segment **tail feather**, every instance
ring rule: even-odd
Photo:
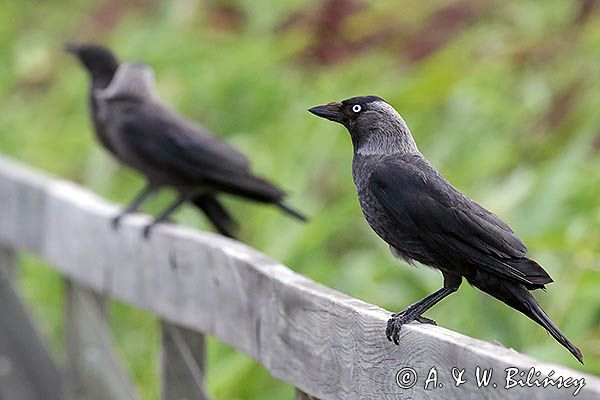
[[[549,334],[570,352],[577,360],[583,364],[583,356],[581,350],[574,345],[560,330],[541,307],[535,298],[523,285],[505,281],[496,281],[489,285],[476,285],[486,292],[519,311],[547,330]]]
[[[301,221],[306,222],[308,219],[304,214],[292,208],[284,203],[285,193],[264,179],[249,175],[229,179],[227,182],[223,181],[216,185],[218,189],[228,193],[263,203],[275,205],[285,212]]]
[[[230,238],[236,238],[234,231],[237,225],[235,221],[227,210],[218,200],[214,195],[206,194],[195,197],[192,201],[194,205],[200,208],[216,229],[223,235]]]
[[[267,181],[261,178],[248,174],[247,175],[233,176],[227,178],[229,179],[216,182],[215,185],[219,190],[238,196],[265,203],[271,203],[282,200],[285,195],[284,192],[277,188]]]
[[[276,204],[281,210],[303,222],[307,222],[308,221],[308,217],[303,214],[280,201],[276,203]]]
[[[542,326],[561,344],[581,363],[583,364],[583,355],[580,349],[573,344],[560,330],[556,325],[549,317],[541,307],[531,293],[525,290],[524,296],[525,298],[524,305],[525,311],[520,311]]]
[[[553,282],[553,280],[547,272],[537,263],[533,260],[526,258],[522,258],[515,262],[507,261],[507,263],[518,270],[523,273],[528,281],[532,283],[532,288],[544,287],[542,286]]]

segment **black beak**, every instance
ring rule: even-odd
[[[78,55],[79,51],[79,47],[77,44],[69,43],[65,43],[63,47],[65,51],[66,51],[75,55]]]
[[[315,115],[335,122],[342,123],[343,117],[343,113],[341,112],[342,104],[338,102],[334,102],[324,105],[319,105],[313,107],[307,110]]]

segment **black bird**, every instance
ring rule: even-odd
[[[352,171],[362,211],[369,225],[389,246],[394,255],[411,263],[416,261],[441,271],[444,279],[444,287],[395,315],[388,321],[386,332],[388,339],[398,345],[400,331],[403,324],[414,321],[436,323],[422,316],[431,307],[458,289],[464,277],[469,283],[524,314],[543,327],[583,364],[582,352],[569,341],[544,311],[530,292],[535,289],[544,289],[552,280],[546,271],[534,261],[526,257],[527,248],[508,226],[494,214],[474,202],[449,183],[421,154],[405,122],[394,108],[378,96],[363,96],[313,107],[308,110],[318,116],[344,125],[350,133],[354,149]]]
[[[138,63],[126,63],[120,65],[108,88],[94,91],[94,100],[98,106],[96,115],[114,154],[120,161],[142,173],[148,180],[147,185],[131,204],[115,220],[116,224],[122,216],[138,209],[142,202],[163,186],[174,188],[179,195],[175,202],[167,207],[155,220],[143,229],[146,237],[154,225],[165,220],[172,213],[186,202],[199,199],[214,199],[200,207],[209,215],[222,215],[224,220],[229,215],[216,200],[216,193],[227,193],[259,202],[273,204],[289,214],[301,220],[306,220],[303,215],[284,204],[285,193],[265,180],[252,174],[247,157],[221,140],[213,136],[204,128],[185,119],[163,104],[156,95],[154,77],[151,67]]]
[[[119,61],[111,50],[103,46],[92,44],[70,44],[65,44],[65,49],[76,56],[88,72],[90,76],[89,107],[96,135],[101,144],[111,153],[116,156],[116,151],[115,147],[108,138],[107,132],[98,116],[98,102],[94,95],[94,91],[106,88],[112,80],[119,66]],[[229,237],[235,237],[234,232],[236,223],[231,215],[218,199],[214,193],[203,193],[194,197],[191,201],[194,205],[203,211],[206,216],[220,233]],[[133,211],[139,207],[143,201],[156,191],[147,194],[138,204],[133,204],[127,209]],[[114,226],[117,226],[123,213],[113,220]]]
[[[76,56],[88,72],[91,80],[89,94],[89,107],[96,135],[101,144],[115,156],[115,148],[109,140],[105,129],[98,116],[98,103],[93,95],[94,91],[106,88],[112,80],[120,63],[111,50],[103,46],[92,44],[76,44],[70,43],[65,45],[65,49]],[[234,230],[236,223],[230,214],[213,194],[201,194],[192,199],[192,203],[202,211],[221,234],[228,237],[235,237]],[[113,220],[114,226],[118,226],[122,214]]]

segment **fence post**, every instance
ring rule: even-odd
[[[97,400],[135,400],[139,398],[132,384],[125,373],[113,348],[102,298],[70,281],[65,278],[66,304],[65,327],[65,335],[67,351],[67,370],[71,395],[74,399]]]
[[[162,340],[161,357],[161,400],[208,400],[209,398],[204,386],[205,350],[204,335],[161,320],[161,336]]]
[[[0,398],[14,400],[35,400],[39,399],[56,400],[63,400],[62,386],[60,374],[18,294],[13,286],[14,270],[16,263],[16,256],[13,250],[0,245]]]

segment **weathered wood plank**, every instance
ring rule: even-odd
[[[21,400],[63,400],[60,374],[16,292],[12,284],[11,279],[15,265],[15,256],[13,251],[4,247],[0,247],[0,399]]]
[[[66,299],[65,333],[67,346],[67,379],[70,397],[74,399],[95,400],[130,400],[139,398],[132,384],[127,377],[112,346],[108,325],[102,307],[102,301],[98,302],[98,297],[88,290],[77,286],[67,280],[65,283]]]
[[[161,351],[161,400],[179,400],[183,399],[208,400],[209,398],[206,392],[204,382],[205,352],[204,335],[162,320],[161,327],[162,346]]]
[[[517,367],[525,371],[534,367],[543,374],[586,379],[587,384],[578,395],[579,399],[600,399],[600,382],[598,378],[562,367],[543,363],[503,348],[434,326],[410,325],[403,329],[400,346],[391,345],[383,334],[389,314],[381,309],[317,284],[244,245],[215,235],[172,226],[158,226],[150,240],[143,240],[141,231],[148,218],[144,216],[127,217],[118,233],[110,230],[110,218],[116,210],[85,190],[64,182],[39,178],[8,161],[0,159],[0,196],[10,199],[16,196],[44,198],[41,204],[30,201],[18,206],[0,208],[0,220],[12,221],[26,215],[31,226],[25,230],[0,227],[0,241],[21,245],[38,253],[70,279],[128,303],[148,310],[176,324],[213,335],[252,357],[263,365],[276,377],[322,400],[345,399],[396,399],[400,396],[417,399],[445,399],[458,396],[464,399],[563,399],[575,389],[514,387],[508,390],[503,388],[506,368]],[[476,387],[474,375],[477,367],[494,369],[494,382],[499,387]],[[415,386],[403,390],[397,383],[397,372],[410,366],[419,378]],[[424,390],[425,380],[434,366],[444,387]],[[454,367],[466,370],[467,382],[456,389],[450,373]],[[31,231],[39,231],[38,242],[26,241]]]

